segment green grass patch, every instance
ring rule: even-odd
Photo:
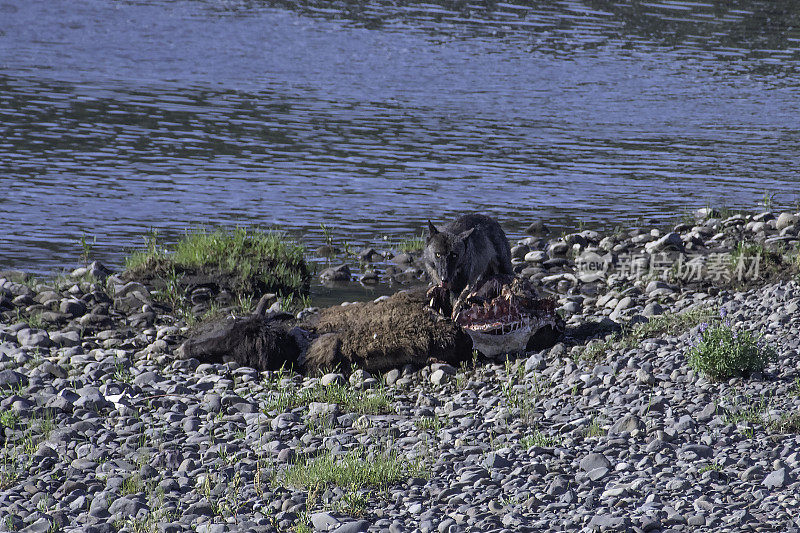
[[[441,429],[449,424],[449,420],[446,418],[441,418],[437,415],[433,416],[423,416],[414,421],[417,428],[424,431],[429,430],[438,433]]]
[[[144,490],[144,482],[138,474],[135,474],[124,479],[121,488],[121,495],[127,495],[136,494]]]
[[[292,465],[283,472],[282,481],[288,486],[318,489],[331,485],[342,487],[349,487],[355,490],[364,487],[385,487],[413,477],[427,477],[428,472],[421,461],[412,461],[393,450],[384,450],[370,453],[363,449],[358,449],[336,457],[328,451],[324,454],[315,458],[302,460]]]
[[[786,253],[785,247],[781,246],[775,250],[769,249],[760,243],[746,242],[739,242],[732,251],[730,264],[731,280],[735,285],[745,286],[759,280],[784,279],[793,272],[797,272],[797,263],[792,255]]]
[[[586,431],[586,437],[596,437],[603,436],[607,433],[602,427],[598,418],[594,416],[592,420]]]
[[[705,465],[699,469],[699,473],[701,474],[708,471],[715,471],[720,472],[724,468],[720,464],[712,462]]]
[[[723,419],[726,424],[738,424],[743,422],[753,424],[763,424],[765,414],[769,408],[769,403],[765,397],[754,398],[747,396],[742,403],[738,400],[734,400],[731,405],[727,408]]]
[[[312,526],[305,522],[300,522],[295,525],[293,529],[294,533],[312,533],[314,532],[314,528]]]
[[[185,275],[208,277],[223,289],[229,290],[236,295],[261,294],[271,292],[287,296],[307,294],[310,277],[304,257],[304,248],[288,239],[284,233],[276,231],[265,231],[240,228],[223,228],[212,230],[201,228],[189,231],[169,249],[159,244],[157,232],[152,232],[146,237],[144,249],[132,253],[125,261],[126,277],[148,282],[163,293],[167,300],[175,300],[184,296],[182,281]]]
[[[47,439],[55,427],[52,412],[47,410],[42,416],[35,416],[25,419],[10,411],[1,411],[0,416],[0,434],[5,427],[21,430],[21,434],[15,440],[5,439],[0,450],[0,490],[3,490],[17,482],[24,476],[33,463],[33,456],[41,442]]]
[[[397,249],[402,252],[407,253],[418,252],[424,249],[426,242],[426,238],[423,234],[419,234],[421,235],[401,240],[397,245]]]
[[[635,325],[627,336],[634,342],[664,335],[677,335],[702,323],[716,320],[719,312],[717,307],[709,308],[696,308],[680,313],[669,313],[658,316],[651,317],[648,322]]]
[[[610,350],[617,349],[627,349],[637,346],[643,339],[654,338],[668,335],[675,336],[704,322],[709,323],[715,323],[719,321],[719,312],[717,307],[709,308],[696,308],[679,313],[669,313],[652,317],[645,323],[640,323],[630,327],[626,327],[602,340],[596,339],[588,343],[581,354],[581,358],[590,361],[602,360]]]
[[[519,419],[528,424],[532,424],[535,419],[535,407],[541,395],[549,385],[546,381],[541,381],[536,372],[532,372],[532,379],[528,379],[525,373],[524,359],[514,363],[508,358],[505,362],[505,373],[499,381],[501,392],[509,408],[518,410]]]
[[[519,441],[521,446],[526,449],[536,446],[536,447],[549,448],[561,444],[562,440],[561,436],[548,436],[538,430],[534,430],[532,434],[526,435]]]
[[[347,491],[332,507],[336,511],[352,517],[359,518],[364,516],[370,499],[370,492],[354,491]]]
[[[15,428],[20,419],[18,415],[10,410],[0,411],[0,426],[10,428]]]
[[[701,326],[700,338],[690,350],[687,356],[690,367],[696,371],[701,372],[712,380],[722,380],[739,375],[762,371],[770,360],[776,356],[773,348],[765,343],[758,334],[745,330],[737,330],[726,323],[722,324]]]
[[[42,313],[32,313],[26,320],[30,328],[35,329],[45,329],[45,323],[42,317]]]
[[[266,411],[276,410],[281,411],[290,410],[314,402],[338,404],[343,411],[364,414],[385,414],[393,411],[390,398],[386,389],[382,387],[361,391],[345,385],[332,384],[327,386],[319,385],[299,390],[292,385],[279,385],[276,390],[271,391],[265,407]]]
[[[116,359],[114,364],[115,368],[113,376],[114,381],[126,383],[132,383],[134,378],[131,372],[130,365],[128,361],[121,359]]]

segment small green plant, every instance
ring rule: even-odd
[[[770,360],[775,357],[775,351],[758,336],[750,331],[736,331],[727,320],[724,324],[710,325],[705,323],[700,325],[700,338],[690,350],[687,357],[690,367],[713,380],[722,380],[738,375],[762,371]]]
[[[586,437],[597,437],[602,436],[606,434],[605,430],[602,427],[598,418],[595,415],[586,431]]]
[[[225,490],[221,499],[216,502],[212,502],[212,508],[216,515],[224,517],[233,517],[237,516],[242,504],[240,493],[242,483],[241,474],[237,471],[233,476],[225,485]]]
[[[27,366],[30,368],[35,368],[43,364],[46,360],[41,351],[37,346],[32,353],[32,359],[27,362]]]
[[[320,228],[322,231],[324,240],[327,246],[333,247],[333,238],[332,233],[328,227],[324,223],[320,223]]]
[[[35,426],[42,440],[47,440],[55,427],[54,415],[52,410],[48,409],[43,414],[41,417],[32,417],[30,421],[32,429]]]
[[[639,341],[648,338],[664,335],[676,335],[701,323],[706,322],[713,322],[719,311],[714,307],[708,308],[697,308],[679,313],[662,315],[653,317],[646,323],[638,324],[631,329],[626,336],[634,345]]]
[[[727,408],[723,419],[726,424],[737,424],[741,423],[756,424],[762,424],[764,421],[764,416],[767,412],[773,399],[768,400],[763,397],[753,398],[749,396],[742,400],[738,399],[734,399]]]
[[[165,284],[163,292],[172,307],[177,308],[181,307],[183,297],[182,296],[182,290],[180,284],[181,279],[177,271],[174,266],[172,266],[168,268],[167,267],[164,279],[165,280]]]
[[[797,272],[800,262],[797,255],[788,253],[786,249],[780,246],[773,249],[768,248],[760,243],[751,243],[739,242],[732,251],[730,257],[730,280],[743,284],[760,279],[770,279],[783,276],[788,272]]]
[[[279,304],[282,311],[291,312],[298,311],[306,308],[311,307],[311,297],[308,295],[303,295],[291,294],[287,296],[279,298]]]
[[[336,503],[333,507],[337,511],[356,518],[364,516],[370,498],[368,492],[363,492],[356,489],[346,492]]]
[[[0,426],[9,428],[14,429],[19,421],[19,416],[11,410],[0,411]]]
[[[303,520],[298,520],[298,523],[294,527],[294,533],[313,533],[314,529],[308,522],[309,519],[305,519]]]
[[[115,370],[113,375],[113,379],[118,382],[128,383],[132,383],[134,379],[129,366],[125,364],[124,360],[118,359],[115,362]]]
[[[344,385],[332,384],[327,386],[317,386],[298,390],[292,385],[278,386],[278,390],[270,392],[265,409],[267,411],[275,410],[282,411],[295,408],[302,405],[307,405],[312,402],[333,403],[337,404],[345,411],[363,414],[385,414],[392,411],[391,404],[387,390],[381,387],[366,391],[360,391]]]
[[[285,470],[282,481],[290,486],[313,488],[320,488],[330,485],[342,487],[350,487],[356,490],[360,487],[380,487],[413,477],[425,477],[429,474],[421,461],[411,461],[394,450],[381,450],[369,452],[361,447],[338,457],[328,452],[315,458],[302,459]]]
[[[350,242],[345,240],[344,242],[343,240],[343,251],[344,255],[348,257],[355,256],[355,252],[351,246]],[[362,268],[363,271],[363,265],[361,268]]]
[[[37,503],[36,507],[39,512],[44,513],[48,512],[53,502],[52,501],[51,496],[42,497]]]
[[[434,433],[438,433],[441,429],[447,425],[449,421],[445,418],[441,418],[437,415],[430,417],[421,417],[414,422],[417,428],[424,431],[429,430],[433,431]]]
[[[701,474],[708,471],[715,471],[719,472],[722,471],[723,467],[718,463],[712,462],[705,465],[699,469],[699,473]]]
[[[772,211],[775,197],[776,197],[777,193],[770,193],[769,191],[765,190],[763,194],[761,203],[765,211]]]
[[[615,343],[621,340],[622,336],[616,332],[603,339],[594,339],[588,343],[580,354],[580,359],[593,362],[599,361],[605,358],[607,353],[613,349]]]
[[[142,492],[144,488],[144,482],[138,474],[135,474],[124,479],[121,488],[121,495],[127,495],[136,494]]]
[[[426,239],[424,233],[419,234],[421,235],[405,239],[400,241],[397,246],[398,250],[405,253],[419,252],[425,247]]]
[[[521,361],[514,365],[510,360],[506,360],[505,365],[506,378],[500,382],[501,391],[509,407],[518,409],[520,418],[525,423],[531,423],[534,418],[534,412],[536,404],[540,391],[538,381],[534,372],[534,387],[522,383],[525,377],[525,368]]]
[[[219,458],[225,463],[229,465],[232,464],[235,458],[233,455],[228,452],[226,445],[222,444],[219,447],[217,451]]]
[[[199,489],[200,493],[211,503],[212,495],[212,475],[210,472],[206,472],[199,484],[200,484]]]
[[[463,390],[468,379],[467,373],[462,369],[456,373],[455,380],[455,386],[456,390]],[[462,365],[463,367],[463,362]]]
[[[558,445],[562,442],[562,438],[559,436],[550,436],[546,435],[537,429],[531,434],[525,436],[519,441],[521,446],[526,449],[536,446],[538,447],[549,448]]]
[[[81,249],[81,259],[85,267],[88,267],[89,260],[93,246],[96,242],[96,236],[92,236],[91,241],[89,241],[85,232],[85,230],[80,237],[79,242]]]
[[[253,480],[253,487],[256,494],[259,498],[263,497],[265,486],[271,486],[275,484],[276,478],[276,473],[270,462],[262,456],[260,454],[256,462],[256,469]]]
[[[255,307],[255,302],[252,294],[239,294],[237,297],[238,306],[242,313],[247,314],[251,313]]]
[[[308,417],[305,421],[309,433],[313,435],[324,435],[327,431],[332,430],[335,426],[334,421],[329,417],[322,416],[324,417]]]
[[[45,325],[44,321],[42,317],[42,313],[33,313],[27,318],[27,322],[30,328],[35,329],[44,329]]]
[[[148,512],[144,517],[136,518],[127,518],[122,523],[118,524],[116,529],[121,529],[124,527],[133,533],[155,533],[159,531],[159,523],[169,522],[178,517],[177,513],[165,510],[162,506]]]
[[[615,348],[626,349],[637,346],[639,342],[645,339],[667,335],[676,335],[697,325],[704,322],[711,323],[718,321],[718,308],[697,308],[679,313],[669,313],[652,317],[645,323],[641,323],[625,328],[621,331],[615,332],[601,340],[597,339],[589,342],[581,354],[579,358],[590,361],[596,361],[605,357],[606,353]]]

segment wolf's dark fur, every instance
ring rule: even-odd
[[[478,214],[470,214],[462,216],[438,229],[429,221],[429,233],[423,255],[424,263],[434,285],[441,286],[450,291],[451,301],[455,300],[467,286],[476,284],[480,279],[493,275],[513,275],[510,246],[504,232],[497,221],[490,217]]]

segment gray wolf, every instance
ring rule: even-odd
[[[429,232],[423,254],[424,265],[434,285],[448,290],[451,302],[455,300],[466,287],[476,285],[479,281],[493,275],[513,275],[510,246],[506,236],[498,222],[489,216],[478,214],[467,214],[439,228],[428,221]]]

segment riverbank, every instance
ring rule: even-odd
[[[717,217],[710,211],[670,232],[641,230],[604,235],[584,230],[551,238],[535,234],[514,246],[515,269],[557,297],[569,327],[564,340],[553,348],[508,359],[478,360],[458,368],[442,365],[397,369],[378,377],[359,371],[308,378],[289,371],[262,373],[235,364],[209,365],[173,357],[190,324],[160,305],[148,288],[96,268],[94,279],[77,277],[33,283],[22,274],[4,273],[0,285],[0,423],[3,433],[0,507],[6,510],[0,529],[36,531],[371,531],[788,530],[799,527],[800,446],[800,287],[796,279],[798,219],[791,212]],[[757,332],[776,354],[762,371],[714,382],[690,367],[686,357],[706,326],[727,320],[732,330]],[[412,253],[405,269],[417,268]]]

